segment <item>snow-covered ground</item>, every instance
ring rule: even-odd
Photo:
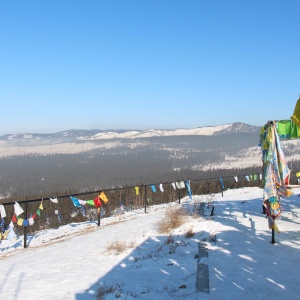
[[[168,234],[160,234],[157,229],[157,223],[165,218],[165,213],[170,206],[183,207],[189,212],[196,202],[209,200],[208,196],[193,196],[193,203],[188,198],[182,199],[181,204],[173,203],[150,207],[146,215],[143,210],[127,212],[118,216],[102,219],[100,228],[94,223],[74,223],[54,229],[37,232],[34,236],[28,237],[29,248],[23,249],[23,235],[14,241],[2,240],[0,246],[1,271],[0,276],[0,291],[1,299],[81,299],[94,299],[100,290],[106,299],[240,299],[299,299],[300,291],[299,279],[300,221],[300,189],[294,189],[294,195],[282,201],[283,211],[281,219],[276,222],[281,232],[275,235],[275,244],[271,244],[271,234],[265,217],[262,213],[262,189],[254,187],[225,191],[223,197],[220,193],[212,195],[215,216],[209,217],[211,208],[206,208],[204,216],[187,216],[185,224]],[[196,287],[196,282],[202,282],[197,273],[197,264],[208,266],[209,292],[201,292]],[[117,241],[128,247],[120,254],[108,250],[108,246]],[[209,256],[203,257],[199,256],[199,242],[205,238]],[[193,236],[187,237],[187,232],[194,232]]]

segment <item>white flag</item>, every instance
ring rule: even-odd
[[[163,185],[161,183],[159,186],[160,191],[163,192],[164,192]]]
[[[50,200],[54,203],[58,203],[58,201],[57,197],[53,198],[50,198]]]
[[[6,212],[4,207],[1,203],[0,208],[0,213],[2,218],[6,217]]]
[[[20,205],[16,202],[15,202],[14,206],[15,214],[18,216],[22,213],[24,212]]]
[[[34,223],[34,219],[32,217],[28,219],[29,225],[33,225]]]

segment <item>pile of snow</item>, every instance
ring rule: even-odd
[[[0,246],[1,269],[0,278],[1,299],[93,299],[99,292],[106,299],[239,299],[299,299],[298,267],[300,244],[300,207],[298,195],[300,190],[296,189],[291,197],[282,201],[284,210],[277,224],[281,232],[275,235],[276,244],[271,244],[271,234],[265,217],[262,213],[262,189],[254,187],[225,191],[223,195],[194,196],[191,203],[188,198],[182,199],[181,204],[173,203],[150,207],[145,215],[143,209],[100,220],[101,227],[92,222],[70,224],[56,229],[40,231],[28,238],[29,247],[23,250],[23,235],[13,242],[2,240]],[[165,218],[165,213],[170,206],[183,207],[191,214],[183,225],[168,234],[160,234],[157,229],[157,223]],[[195,283],[202,280],[197,273],[200,265],[208,266],[209,291],[200,292]],[[118,254],[108,251],[108,245],[117,241],[126,244],[128,249]],[[199,243],[206,238],[207,257],[199,256]],[[194,205],[204,202],[204,216],[193,214]],[[209,215],[214,204],[214,216]],[[193,236],[187,237],[187,232],[194,232]]]

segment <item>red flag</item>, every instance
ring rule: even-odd
[[[94,198],[94,201],[93,199],[95,207],[101,207],[102,206],[102,202],[100,201],[99,197],[95,197],[97,198]]]

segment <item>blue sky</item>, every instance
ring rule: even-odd
[[[27,132],[47,133],[70,129],[161,129],[190,128],[239,122],[262,126],[270,119],[288,119],[292,114],[300,93],[300,41],[299,37],[300,21],[300,1],[284,0],[180,0],[110,0],[102,1],[52,0],[8,1],[0,0],[0,134]]]

